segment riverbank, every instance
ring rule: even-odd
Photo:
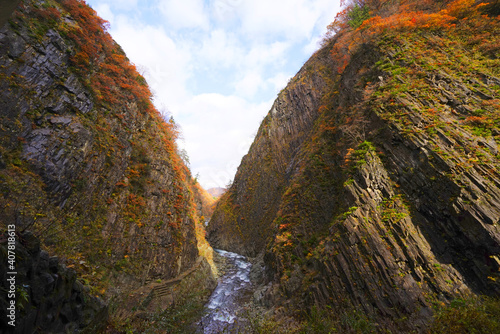
[[[198,333],[209,334],[214,334],[224,332],[235,332],[242,333],[246,323],[242,317],[243,305],[250,300],[253,292],[250,277],[250,272],[252,265],[246,257],[238,254],[221,250],[215,250],[216,257],[221,266],[219,270],[222,274],[218,280],[218,284],[206,305],[206,313],[198,323]]]
[[[147,333],[151,334],[170,333],[194,333],[196,329],[195,325],[204,313],[204,306],[217,284],[210,265],[205,258],[201,257],[196,265],[190,270],[171,280],[165,281],[160,280],[153,282],[136,291],[123,300],[115,300],[110,302],[110,306],[113,316],[110,320],[106,333]]]
[[[300,325],[285,312],[281,312],[271,307],[271,299],[275,297],[273,287],[266,279],[266,270],[262,256],[254,258],[247,258],[238,254],[219,250],[215,250],[213,259],[220,274],[217,287],[213,292],[205,307],[205,314],[197,324],[197,333],[208,334],[224,333],[237,334],[278,333],[299,333]]]

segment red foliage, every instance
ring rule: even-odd
[[[331,51],[332,57],[339,74],[343,73],[350,60],[351,56],[357,48],[374,35],[379,35],[387,31],[438,30],[446,30],[454,28],[465,20],[469,20],[468,25],[475,24],[484,24],[484,20],[476,20],[475,18],[481,17],[480,8],[486,4],[475,5],[475,0],[457,0],[449,2],[445,1],[439,3],[428,0],[402,0],[396,13],[383,16],[374,16],[366,20],[354,32],[348,25],[349,19],[348,15],[350,9],[356,1],[342,2],[346,7],[343,11],[339,12],[334,21],[328,27],[327,40],[335,33],[338,33],[337,39]],[[485,53],[494,54],[499,48],[491,36],[491,32],[486,32],[470,42],[479,44]],[[385,1],[366,0],[361,3],[370,8],[379,7]]]
[[[142,207],[146,205],[146,203],[143,197],[133,194],[129,194],[128,198],[128,204],[132,206],[138,207]]]
[[[53,21],[57,21],[60,17],[60,13],[58,9],[53,7],[49,7],[47,8],[36,8],[35,7],[34,12],[38,19],[44,21],[48,22]]]
[[[487,123],[488,119],[485,117],[474,116],[470,116],[465,119],[465,123],[477,126],[481,126],[486,124],[484,123]]]
[[[175,173],[179,180],[185,181],[191,174],[178,155],[175,141],[178,136],[178,130],[173,120],[166,122],[152,104],[152,94],[144,79],[137,71],[135,65],[131,64],[121,49],[106,31],[109,26],[108,22],[98,17],[94,10],[81,0],[62,0],[63,8],[70,13],[77,23],[73,29],[68,32],[67,36],[75,42],[77,51],[70,59],[77,72],[81,77],[86,78],[90,81],[98,105],[107,109],[121,110],[125,113],[114,113],[115,117],[119,117],[123,124],[128,123],[136,116],[128,106],[119,108],[131,102],[135,102],[140,113],[150,115],[158,126],[163,147],[169,154]],[[179,211],[185,210],[186,198],[177,198],[176,207]],[[131,169],[131,176],[136,176]]]

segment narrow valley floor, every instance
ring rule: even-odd
[[[248,322],[245,317],[246,309],[252,295],[252,284],[250,278],[250,273],[252,265],[245,256],[222,250],[216,250],[218,261],[218,265],[223,273],[218,281],[218,285],[210,297],[205,307],[206,313],[197,325],[198,333],[210,334],[221,333],[239,332],[245,328]]]

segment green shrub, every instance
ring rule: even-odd
[[[438,309],[434,316],[434,320],[430,326],[429,333],[451,333],[455,334],[468,333],[485,334],[496,333],[500,333],[500,299],[488,298],[469,298],[467,299],[457,299],[451,302],[448,306]]]
[[[301,332],[299,333],[322,333],[326,334],[333,333],[337,332],[338,325],[338,321],[330,314],[324,310],[317,308],[315,305],[310,311],[305,322]]]
[[[357,4],[356,3],[349,12],[348,15],[349,20],[348,24],[354,29],[356,29],[366,20],[370,18],[369,9],[366,5],[361,6]]]

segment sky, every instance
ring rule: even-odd
[[[179,147],[187,152],[192,173],[204,188],[225,187],[233,178],[242,158],[247,153],[262,120],[271,108],[278,94],[318,47],[327,25],[332,21],[339,10],[339,0],[86,0],[102,18],[110,22],[110,34],[121,46],[131,61],[145,77],[154,95],[154,103],[159,111],[173,117],[181,130],[182,138],[178,140]]]

